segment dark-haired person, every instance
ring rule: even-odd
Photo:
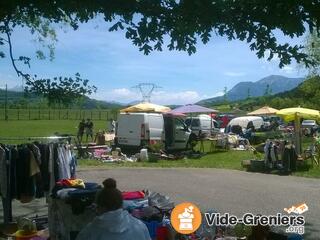
[[[98,216],[81,231],[77,237],[76,240],[138,240],[151,240],[148,230],[145,224],[139,220],[131,216],[127,211],[122,209],[123,201],[122,194],[116,187],[116,180],[108,178],[103,182],[104,188],[98,192],[96,197],[97,211]]]
[[[91,141],[93,141],[93,127],[94,125],[92,121],[90,121],[92,120],[88,118],[86,123],[85,124],[86,136],[86,140],[88,143],[88,139],[89,135],[91,137]]]
[[[78,128],[78,130],[77,137],[80,144],[82,141],[83,136],[85,128],[85,126],[86,124],[84,119],[81,119],[83,120],[79,123]]]

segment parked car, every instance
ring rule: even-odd
[[[255,129],[256,130],[260,130],[264,125],[264,121],[262,117],[254,116],[242,116],[244,117],[239,117],[235,118],[230,121],[225,129],[225,132],[231,132],[232,125],[233,126],[239,126],[243,129],[246,129],[250,121],[253,125]]]
[[[314,129],[318,128],[318,125],[316,121],[314,120],[303,120],[301,126],[304,128],[314,128]]]
[[[186,126],[183,120],[174,116],[155,113],[121,113],[118,118],[115,135],[115,145],[116,145],[122,148],[139,148],[157,143],[164,144],[167,150],[171,150],[186,149],[192,131]]]
[[[209,135],[212,133],[217,132],[218,134],[219,130],[219,127],[217,121],[213,119],[208,115],[204,114],[200,114],[200,115],[194,117],[190,117],[186,118],[185,123],[191,130],[192,132],[198,136],[200,133],[201,131],[201,134]]]
[[[301,124],[302,130],[304,135],[308,136],[312,136],[319,128],[319,126],[315,120],[303,120]]]

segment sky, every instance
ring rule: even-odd
[[[257,81],[269,75],[281,75],[289,77],[303,77],[306,73],[294,63],[281,69],[277,66],[279,62],[277,58],[270,61],[263,59],[258,59],[254,52],[250,51],[248,43],[238,41],[230,41],[222,37],[213,37],[209,43],[204,46],[201,42],[197,46],[197,52],[190,56],[186,52],[172,51],[165,49],[161,52],[153,51],[150,55],[145,55],[125,37],[125,32],[121,31],[115,32],[108,32],[108,25],[101,20],[97,19],[86,24],[82,24],[77,31],[60,27],[56,29],[58,41],[55,47],[55,57],[53,61],[45,60],[39,60],[35,58],[35,51],[39,48],[39,44],[34,41],[34,37],[25,29],[15,29],[12,36],[15,56],[25,55],[32,57],[30,69],[22,68],[31,74],[39,77],[72,76],[76,73],[80,73],[81,77],[89,79],[91,84],[97,86],[98,91],[89,97],[101,100],[128,103],[142,100],[140,92],[133,87],[140,83],[153,83],[160,87],[155,90],[151,97],[151,102],[162,104],[183,104],[194,103],[202,99],[222,95],[225,87],[229,90],[236,84],[243,81]],[[9,89],[21,85],[22,81],[17,76],[8,58],[0,60],[0,88],[7,84]],[[295,39],[288,39],[276,33],[280,41],[301,44],[305,38]]]

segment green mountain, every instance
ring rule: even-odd
[[[265,95],[266,91],[271,95],[290,90],[298,86],[305,79],[301,78],[288,78],[283,76],[277,75],[271,75],[255,82],[241,82],[235,85],[231,90],[227,92],[227,97],[228,101],[235,101],[245,99],[250,95],[250,97],[257,97]],[[208,106],[220,102],[224,101],[224,96],[220,96],[212,98],[202,100],[197,104],[204,105]]]
[[[39,108],[37,107],[47,108],[47,103],[46,99],[36,95],[32,94],[24,93],[26,92],[7,90],[7,103],[10,108]],[[92,99],[86,96],[83,97],[83,98],[77,101],[71,108],[92,109],[117,109],[122,107],[123,105],[119,103],[103,101]],[[6,96],[5,90],[0,89],[0,108],[4,108]]]
[[[320,76],[316,76],[308,79],[303,82],[295,88],[289,91],[288,91],[270,96],[259,97],[230,103],[240,109],[250,111],[262,106],[267,105],[278,109],[290,107],[295,107],[299,106],[314,109],[320,109]]]

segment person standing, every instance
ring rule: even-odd
[[[83,120],[79,123],[78,128],[78,130],[77,137],[80,144],[82,141],[83,136],[85,128],[85,126],[86,124],[84,119],[81,119]]]
[[[86,135],[86,141],[88,141],[88,137],[90,136],[91,137],[91,141],[93,141],[93,129],[94,125],[92,121],[88,118],[86,124],[85,123]]]

